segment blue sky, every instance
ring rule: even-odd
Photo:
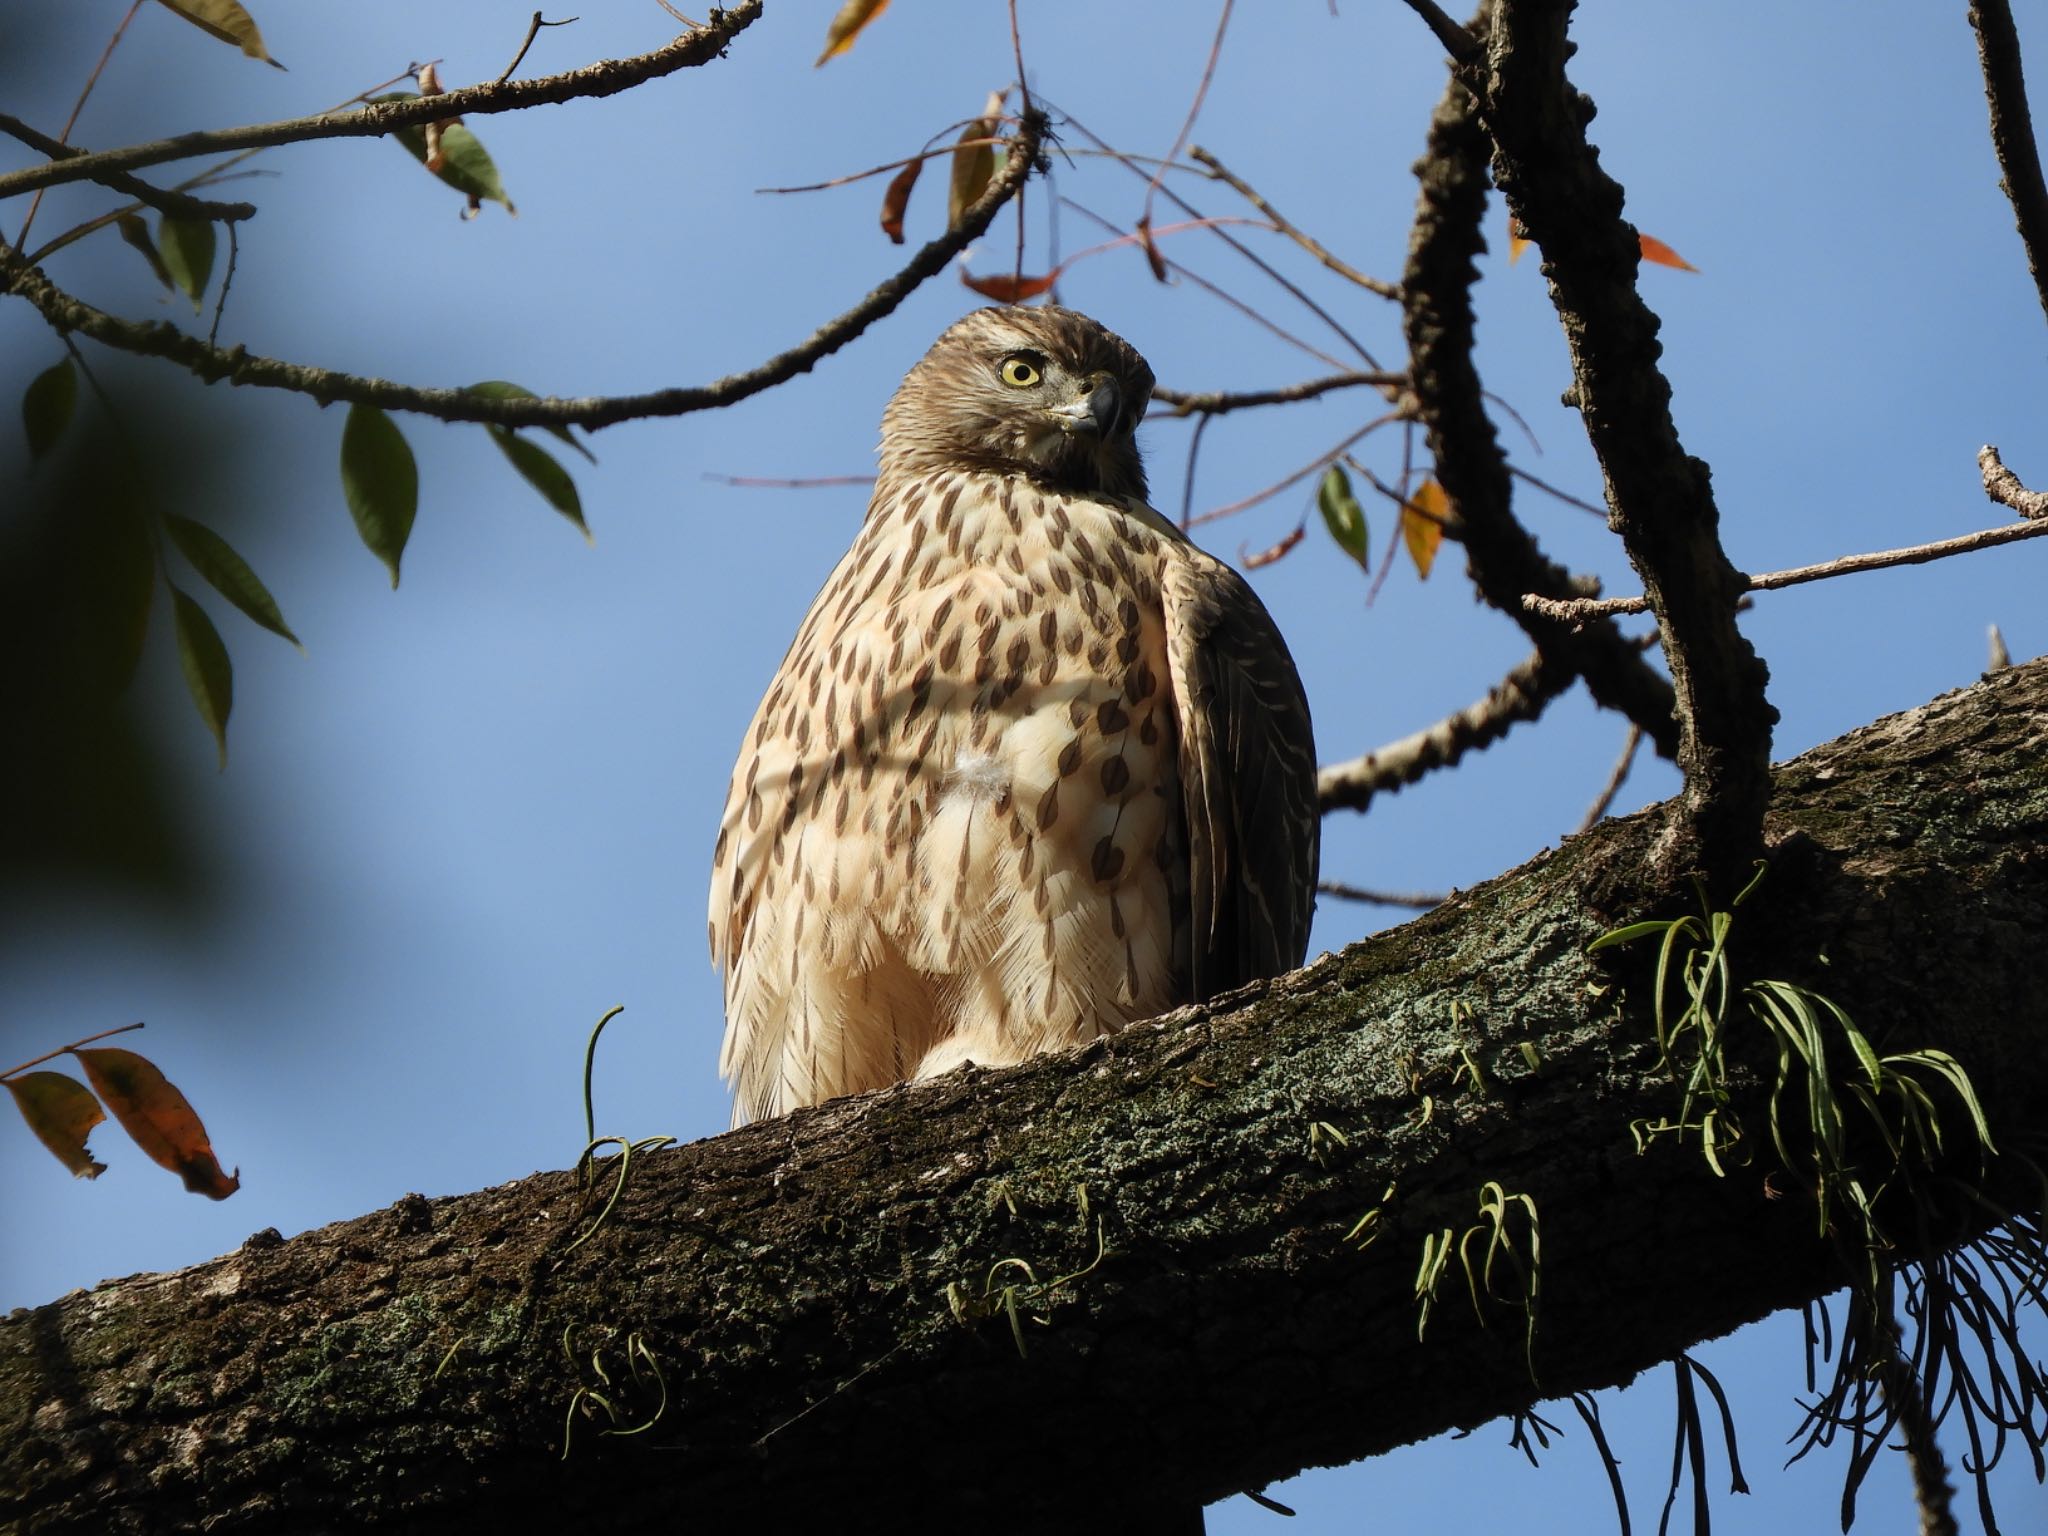
[[[582,1145],[579,1062],[590,1023],[621,1003],[597,1070],[599,1131],[703,1137],[724,1127],[718,989],[702,948],[708,855],[738,735],[808,601],[860,519],[861,489],[736,489],[706,477],[864,474],[894,382],[974,295],[942,276],[849,351],[738,409],[600,433],[596,470],[573,461],[596,540],[588,546],[515,477],[480,431],[405,422],[422,470],[421,512],[397,593],[352,531],[335,472],[342,415],[293,396],[217,390],[202,400],[221,427],[175,489],[232,535],[307,645],[303,656],[215,604],[238,674],[227,772],[187,704],[161,610],[135,690],[168,747],[221,898],[198,915],[92,883],[52,884],[0,922],[0,1065],[138,1017],[140,1042],[192,1096],[245,1188],[221,1206],[194,1199],[105,1129],[106,1177],[78,1185],[8,1124],[0,1306],[214,1255],[266,1225],[290,1234],[419,1192],[450,1194],[571,1162]],[[1977,488],[1976,448],[1993,441],[2030,484],[2048,485],[2048,341],[1990,153],[1973,43],[1959,7],[1636,3],[1582,6],[1574,77],[1601,106],[1592,131],[1635,219],[1702,270],[1646,270],[1685,445],[1712,464],[1730,558],[1754,571],[1946,536],[2004,521]],[[475,121],[520,211],[459,220],[459,201],[388,142],[330,141],[261,157],[223,334],[253,350],[422,383],[510,377],[546,394],[614,393],[711,380],[801,339],[900,262],[875,227],[880,182],[805,196],[756,195],[893,160],[969,114],[1014,74],[1002,5],[900,0],[847,57],[813,69],[830,4],[776,1],[722,62],[616,98]],[[1355,266],[1398,278],[1441,51],[1393,0],[1241,6],[1195,138]],[[2048,650],[2048,548],[2036,544],[1761,597],[1743,625],[1770,662],[1781,758],[1977,677],[1995,621],[2018,659]],[[90,147],[318,110],[435,56],[449,85],[496,76],[519,43],[527,10],[483,3],[250,4],[284,74],[145,6],[75,132]],[[1453,550],[1426,584],[1399,567],[1378,596],[1314,526],[1300,549],[1253,577],[1302,665],[1326,761],[1366,750],[1469,703],[1526,653],[1516,629],[1474,604]],[[1624,728],[1574,694],[1478,760],[1326,825],[1325,873],[1369,886],[1443,889],[1497,874],[1574,829],[1610,768]],[[1600,1529],[1607,1493],[1574,1418],[1537,1472],[1506,1448],[1504,1426],[1272,1489],[1303,1512],[1291,1529]],[[1120,148],[1161,155],[1174,140],[1210,44],[1210,7],[1024,0],[1023,41],[1034,90]],[[1176,388],[1258,388],[1328,371],[1189,284],[1161,286],[1128,250],[1076,266],[1061,295],[1126,335]],[[1533,257],[1508,267],[1497,210],[1479,292],[1482,369],[1542,447],[1502,420],[1517,462],[1585,498],[1600,482],[1567,411],[1565,352]],[[1754,1496],[1723,1514],[1731,1529],[1832,1529],[1840,1463],[1821,1457],[1776,1474],[1800,1381],[1796,1319],[1779,1318],[1701,1354],[1734,1393]],[[1220,420],[1205,434],[1194,505],[1222,506],[1313,460],[1371,412],[1359,394]],[[54,132],[124,6],[103,0],[39,20],[5,108]],[[1661,1499],[1672,1408],[1664,1372],[1607,1399],[1639,1522]],[[117,312],[185,321],[130,250],[102,236],[57,258],[54,278]],[[655,47],[672,28],[651,0],[542,34],[527,74]],[[1403,355],[1393,307],[1334,279],[1274,235],[1240,231],[1393,367]],[[1556,559],[1637,590],[1600,519],[1535,497],[1521,511]],[[1168,253],[1328,350],[1317,322],[1211,238],[1187,234]],[[1079,153],[1058,163],[1057,191],[1127,227],[1140,213],[1141,181]],[[0,397],[10,399],[59,352],[22,305],[0,306]],[[1308,510],[1304,491],[1206,530],[1218,553],[1269,546]],[[1158,420],[1143,431],[1159,502],[1177,510],[1191,428]],[[1857,1530],[1912,1530],[1902,1477],[1887,1457]],[[1998,1479],[2007,1530],[2048,1523],[2048,1501],[2016,1461]],[[1325,902],[1311,951],[1342,947],[1398,914]],[[157,368],[112,369],[133,414],[197,385]],[[63,189],[37,215],[44,236],[105,206],[98,191]],[[929,173],[910,209],[913,242],[938,232],[944,182]],[[1271,1530],[1274,1517],[1240,1499],[1211,1512],[1212,1531]],[[1675,775],[1639,765],[1617,809],[1665,796]],[[1224,188],[1176,180],[1207,214],[1246,213]],[[1046,189],[1034,183],[1030,265],[1044,265]],[[1006,268],[1014,226],[1003,222],[974,267]],[[1062,211],[1062,249],[1095,243],[1084,216]],[[1400,442],[1383,434],[1364,457],[1391,477]]]

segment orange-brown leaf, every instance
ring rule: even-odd
[[[1059,273],[1030,276],[1016,276],[1004,274],[976,276],[962,270],[961,281],[972,290],[998,303],[1011,304],[1022,303],[1046,293],[1054,286]]]
[[[904,244],[904,222],[909,198],[924,165],[923,158],[918,158],[909,162],[892,178],[886,190],[880,216],[880,224],[883,231],[894,244]]]
[[[1427,579],[1438,550],[1450,512],[1448,497],[1439,483],[1432,479],[1424,482],[1409,501],[1402,506],[1401,529],[1404,542],[1421,579]]]
[[[863,29],[886,10],[889,0],[845,0],[828,26],[826,44],[814,67],[818,67],[850,49]]]
[[[220,1200],[239,1189],[239,1176],[224,1173],[214,1155],[202,1123],[180,1091],[147,1058],[120,1048],[81,1048],[74,1051],[94,1089],[137,1145],[158,1164],[180,1175],[187,1189]]]
[[[1510,265],[1516,263],[1530,243],[1517,217],[1511,213],[1508,218],[1508,257]]]
[[[1245,570],[1252,570],[1273,564],[1293,550],[1306,537],[1306,519],[1274,544],[1263,550],[1248,553],[1241,544],[1239,563]]]
[[[1149,215],[1139,221],[1134,228],[1155,280],[1165,284],[1169,279],[1167,264],[1157,247],[1152,234]]]
[[[1642,258],[1646,261],[1696,273],[1700,270],[1688,262],[1669,246],[1656,238],[1639,232],[1639,240]]]
[[[996,159],[994,146],[981,141],[992,139],[999,129],[1006,91],[991,91],[986,101],[983,116],[968,123],[956,142],[952,160],[948,207],[948,228],[957,227],[965,210],[982,196],[995,175]]]
[[[35,1071],[5,1080],[24,1119],[38,1138],[74,1175],[92,1180],[105,1170],[105,1165],[92,1158],[86,1147],[87,1134],[106,1117],[92,1093],[74,1079],[58,1072]]]

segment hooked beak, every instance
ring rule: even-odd
[[[1083,394],[1071,403],[1055,408],[1054,413],[1063,431],[1106,439],[1114,433],[1122,416],[1121,392],[1113,377],[1105,373],[1091,377]]]

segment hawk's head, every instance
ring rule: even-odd
[[[1149,403],[1155,378],[1142,357],[1130,345],[1085,315],[1054,307],[1003,307],[975,311],[945,331],[908,375],[883,416],[882,466],[885,477],[939,467],[996,469],[1023,473],[1057,490],[1145,497],[1145,477],[1133,435]]]

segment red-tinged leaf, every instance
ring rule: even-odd
[[[268,54],[256,24],[247,11],[235,0],[160,0],[166,7],[217,39],[239,47],[245,55],[271,64],[280,69],[284,67]]]
[[[961,271],[961,281],[971,289],[997,303],[1011,304],[1022,303],[1049,292],[1057,281],[1058,273],[1035,276],[992,275],[978,276]]]
[[[1367,548],[1369,535],[1366,516],[1352,489],[1348,475],[1342,465],[1333,463],[1327,469],[1318,489],[1317,502],[1326,527],[1337,544],[1365,570],[1370,571],[1370,560]]]
[[[1170,278],[1165,259],[1158,249],[1152,235],[1149,215],[1138,222],[1135,232],[1155,280],[1165,284]]]
[[[1006,92],[991,91],[986,101],[983,116],[969,123],[956,142],[952,160],[948,207],[948,228],[956,227],[965,211],[980,198],[995,175],[996,159],[993,146],[979,141],[993,138],[1001,126],[1001,115]]]
[[[215,1156],[202,1123],[182,1093],[146,1058],[125,1049],[104,1047],[73,1050],[94,1090],[137,1145],[160,1166],[180,1175],[187,1189],[220,1200],[239,1189],[239,1173],[225,1174]]]
[[[1510,265],[1516,263],[1530,243],[1517,217],[1511,213],[1508,217],[1508,257]]]
[[[35,1071],[5,1080],[26,1123],[42,1143],[76,1176],[92,1180],[105,1170],[105,1165],[92,1158],[85,1143],[89,1132],[107,1117],[92,1093],[72,1078],[57,1072]]]
[[[925,162],[920,158],[911,161],[899,170],[887,186],[881,210],[880,224],[883,231],[892,242],[900,245],[905,241],[904,224],[909,198]]]
[[[116,221],[117,230],[124,241],[143,255],[155,276],[166,289],[173,289],[176,285],[141,217],[132,213],[119,216]]]
[[[1639,240],[1642,258],[1646,261],[1690,272],[1696,273],[1700,270],[1688,262],[1668,245],[1652,236],[1639,233]]]
[[[1246,570],[1252,570],[1273,564],[1285,556],[1301,543],[1306,533],[1306,519],[1297,527],[1268,548],[1254,553],[1248,553],[1241,544],[1238,563]]]
[[[175,638],[180,661],[193,701],[216,741],[220,768],[224,770],[227,759],[226,730],[232,707],[233,677],[229,655],[209,617],[196,601],[176,586],[172,586]]]
[[[40,458],[52,447],[74,414],[77,391],[76,375],[71,359],[67,356],[38,375],[28,386],[22,401],[22,415],[32,460]]]
[[[849,51],[863,29],[887,9],[890,0],[846,0],[829,23],[825,46],[813,67],[821,67],[832,58]]]
[[[1401,510],[1401,529],[1404,542],[1421,579],[1427,579],[1443,537],[1450,514],[1449,499],[1440,484],[1432,479],[1425,482]]]

